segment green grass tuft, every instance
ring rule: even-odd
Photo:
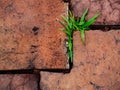
[[[61,30],[65,32],[68,38],[68,52],[69,58],[71,61],[72,63],[73,61],[73,31],[77,30],[78,31],[80,32],[81,39],[83,44],[85,44],[85,32],[86,30],[90,30],[89,26],[93,24],[96,20],[98,18],[99,14],[97,14],[88,20],[85,19],[87,14],[88,14],[88,9],[86,9],[81,17],[78,17],[76,20],[75,18],[71,11],[69,11],[69,17],[68,18],[64,16],[62,16],[62,18],[64,22],[60,21],[59,21],[64,28],[61,28]]]

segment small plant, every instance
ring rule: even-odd
[[[83,44],[85,44],[85,32],[86,30],[90,30],[89,26],[94,23],[99,15],[100,14],[97,14],[88,20],[85,19],[86,16],[88,12],[88,9],[86,9],[82,16],[77,18],[76,20],[74,16],[71,12],[70,10],[69,13],[69,18],[68,18],[64,16],[62,16],[62,18],[64,21],[65,22],[59,21],[64,27],[65,28],[60,29],[65,32],[68,38],[68,50],[69,58],[71,61],[72,63],[73,59],[73,31],[78,30],[76,31],[80,31],[80,33],[81,39]]]

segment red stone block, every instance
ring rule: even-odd
[[[70,0],[71,7],[73,11],[73,13],[74,13],[76,17],[81,16],[86,8],[89,8],[89,13],[87,17],[88,18],[92,17],[93,16],[97,13],[101,14],[100,15],[100,17],[98,18],[96,23],[94,23],[98,25],[101,24],[99,25],[104,24],[108,25],[106,24],[113,25],[118,24],[119,26],[120,22],[120,0]]]
[[[56,19],[56,18],[61,19],[61,15],[66,15],[67,9],[67,4],[65,3],[61,0],[1,0],[0,3],[0,53],[0,70],[4,70],[23,69],[30,69],[34,68],[39,69],[57,69],[55,68],[62,69],[66,69],[68,64],[68,59],[66,55],[65,38],[66,38],[65,34],[61,31],[58,29],[62,26],[60,24]]]
[[[74,39],[73,45],[74,43],[74,54],[73,67],[70,73],[65,74],[44,72],[40,72],[41,76],[41,80],[40,85],[41,85],[41,89],[46,90],[120,90],[120,30],[113,30],[106,32],[95,30],[97,31],[86,31],[86,45],[83,45],[81,40],[79,32],[74,32],[73,37],[74,37],[73,41]]]
[[[27,74],[14,74],[16,75],[10,74],[8,74],[4,75],[6,74],[1,74],[0,77],[0,90],[38,90],[38,85],[39,79],[37,75]]]

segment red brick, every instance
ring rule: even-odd
[[[73,36],[74,38],[74,54],[73,67],[70,73],[66,74],[53,73],[45,72],[41,72],[41,79],[40,86],[41,84],[41,89],[46,90],[120,90],[120,48],[120,30],[113,30],[106,32],[95,30],[97,31],[87,31],[86,34],[86,45],[84,45],[82,44],[79,32],[74,32]]]
[[[38,83],[39,79],[37,75],[27,74],[19,74],[21,75],[17,74],[13,75],[14,74],[8,74],[4,75],[6,74],[1,74],[0,77],[0,90],[38,90]]]
[[[97,13],[100,13],[100,17],[98,18],[96,23],[94,24],[108,24],[112,25],[116,24],[120,24],[120,0],[71,0],[71,7],[75,16],[81,16],[85,9],[88,8],[89,8],[89,13],[87,17],[88,18],[92,17],[93,16]]]
[[[63,69],[69,68],[66,66],[68,62],[66,54],[65,39],[66,38],[65,34],[61,31],[58,29],[61,27],[59,22],[55,20],[57,19],[56,18],[60,19],[62,14],[66,14],[67,10],[67,4],[66,4],[61,0],[12,0],[2,0],[0,3],[1,8],[0,9],[0,61],[1,65],[0,66],[0,70],[4,70],[23,69],[29,69],[33,68],[40,69],[54,69],[58,68]]]

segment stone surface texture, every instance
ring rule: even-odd
[[[66,74],[55,73],[45,72],[41,72],[41,80],[40,85],[42,90],[120,90],[120,30],[113,30],[106,32],[95,30],[97,31],[87,31],[86,34],[86,45],[83,45],[81,41],[81,39],[79,35],[79,32],[74,32],[74,64],[72,69],[70,73]]]
[[[61,15],[65,14],[66,16],[67,4],[62,2],[64,0],[0,0],[0,70],[7,70],[26,69],[64,69],[68,68],[68,59],[66,55],[67,51],[65,45],[66,36],[63,32],[58,29],[62,27],[56,19],[56,18],[61,19]],[[86,31],[86,43],[84,46],[81,41],[80,33],[76,31],[73,34],[73,44],[74,48],[73,52],[74,54],[73,67],[70,73],[57,73],[41,71],[39,75],[39,70],[34,70],[34,73],[38,74],[0,74],[0,90],[120,90],[120,30],[112,30],[105,32],[98,30],[93,30],[95,31],[89,30],[91,31]],[[75,17],[81,16],[85,9],[89,7],[89,13],[87,19],[91,17],[97,13],[100,13],[100,17],[97,20],[96,25],[120,25],[120,0],[70,0],[70,5]]]
[[[16,75],[12,74],[5,74],[7,75],[1,74],[0,77],[0,90],[38,90],[38,85],[39,79],[37,75],[27,74],[14,74]]]
[[[87,17],[88,18],[89,18],[93,16],[97,13],[100,13],[100,17],[98,18],[96,23],[94,23],[98,25],[101,24],[103,25],[107,24],[111,25],[120,24],[120,0],[70,0],[71,8],[76,17],[81,16],[86,8],[89,8],[89,13]]]
[[[25,69],[30,69],[34,68],[39,69],[54,69],[58,68],[63,69],[69,68],[66,66],[68,61],[67,60],[66,52],[65,41],[64,41],[66,37],[64,33],[58,29],[62,26],[60,24],[56,19],[56,18],[61,19],[61,15],[66,15],[67,5],[61,0],[0,0],[0,65],[0,70],[6,70]]]

